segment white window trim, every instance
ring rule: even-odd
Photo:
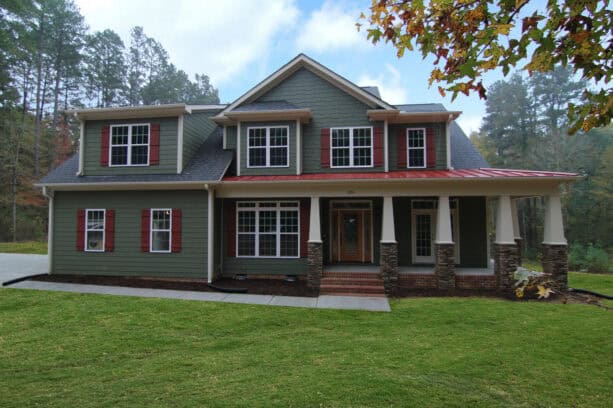
[[[280,201],[238,201],[235,205],[235,217],[236,221],[235,234],[235,256],[239,258],[264,259],[296,259],[300,258],[301,250],[301,222],[300,218],[301,214],[299,201],[291,201],[282,200]],[[259,235],[268,233],[259,233],[259,211],[275,211],[277,219],[276,244],[276,256],[259,256]],[[298,216],[298,231],[294,233],[282,233],[280,226],[280,211],[287,211],[289,210],[296,211]],[[280,239],[282,234],[289,234],[296,235],[298,243],[296,256],[281,256]],[[255,212],[255,232],[239,233],[239,211],[248,211]],[[239,234],[244,235],[255,235],[255,255],[239,255]],[[261,207],[260,203],[272,203],[276,203],[276,207]],[[281,207],[281,203],[292,204],[298,205],[294,207]],[[240,204],[245,204],[247,203],[256,205],[252,207],[239,207]]]
[[[172,253],[172,232],[173,226],[172,224],[173,212],[171,208],[150,208],[150,218],[149,249],[149,253]],[[153,211],[170,211],[169,229],[155,229],[155,231],[160,232],[169,232],[169,245],[168,250],[153,250],[152,244],[154,228],[153,227]]]
[[[411,246],[412,264],[430,264],[435,263],[435,252],[434,247],[436,239],[436,226],[438,221],[437,216],[437,209],[438,201],[430,200],[413,200],[413,202],[418,201],[427,201],[433,203],[433,208],[429,209],[413,209],[411,203]],[[416,254],[416,228],[415,215],[418,214],[430,214],[431,218],[432,238],[431,243],[432,247],[431,251],[432,255],[428,258],[422,257],[418,260]],[[453,224],[453,234],[452,238],[454,242],[454,258],[455,264],[459,264],[461,259],[460,255],[459,226],[459,200],[455,200],[455,208],[450,208],[450,215],[452,216]]]
[[[86,209],[84,230],[84,252],[105,252],[106,225],[106,209]],[[102,249],[100,250],[92,249],[88,249],[88,231],[101,231],[99,230],[90,230],[88,227],[88,219],[89,213],[96,211],[103,211],[103,218],[102,241]]]
[[[290,131],[289,126],[279,125],[281,126],[259,126],[247,127],[246,139],[247,155],[247,168],[286,168],[290,167]],[[287,144],[283,146],[284,145],[272,146],[270,144],[270,130],[274,128],[285,128],[287,133]],[[252,147],[249,145],[250,139],[250,129],[266,129],[266,146],[256,146]],[[281,148],[285,147],[287,151],[286,158],[286,165],[270,165],[270,152],[271,148]],[[265,147],[266,151],[266,165],[258,166],[254,166],[250,165],[250,159],[251,149],[260,149]]]
[[[137,123],[133,124],[121,124],[111,125],[109,129],[109,157],[108,159],[109,167],[145,167],[150,165],[151,132],[151,127],[150,123]],[[147,126],[148,130],[147,145],[147,164],[132,164],[132,128],[135,126]],[[112,150],[113,146],[127,146],[128,149],[127,154],[127,164],[112,164]],[[113,128],[118,127],[125,127],[128,127],[128,144],[119,144],[113,145],[112,140]],[[144,146],[144,144],[136,144],[133,146]]]
[[[427,143],[426,128],[406,128],[406,147],[407,145],[406,154],[406,164],[407,168],[415,169],[416,168],[427,168]],[[409,131],[414,131],[416,130],[421,130],[423,133],[423,148],[415,147],[409,147]],[[423,166],[410,166],[410,150],[423,150],[423,160],[424,158]]]
[[[374,167],[374,142],[373,127],[363,126],[358,126],[356,127],[336,127],[330,128],[330,168],[370,168]],[[370,129],[370,147],[371,153],[370,157],[371,165],[354,165],[354,148],[363,148],[364,146],[354,146],[354,136],[353,131],[359,129]],[[333,147],[333,130],[344,130],[346,129],[350,130],[349,146],[337,147]],[[350,165],[346,166],[340,166],[334,165],[333,156],[333,150],[345,149],[349,148],[350,157],[349,159]]]

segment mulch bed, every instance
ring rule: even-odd
[[[158,289],[184,290],[189,291],[220,292],[207,286],[206,280],[139,277],[104,276],[96,275],[43,275],[32,278],[32,280],[49,282],[85,284],[128,287]],[[307,287],[306,281],[287,282],[280,279],[249,279],[242,281],[229,278],[222,278],[214,282],[215,286],[226,288],[246,288],[248,294],[259,294],[272,295],[318,297],[318,291]]]

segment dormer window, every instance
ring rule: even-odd
[[[407,131],[407,168],[426,168],[426,133],[424,128],[409,128]]]
[[[132,124],[130,125],[112,125],[110,128],[110,147],[109,151],[110,157],[110,166],[145,166],[149,165],[149,154],[150,124]]]
[[[289,126],[281,126],[279,127],[252,127],[248,128],[248,168],[267,167],[289,167]]]
[[[373,147],[372,128],[368,127],[349,127],[347,128],[332,128],[330,141],[331,167],[335,168],[354,167],[372,167],[373,163]]]

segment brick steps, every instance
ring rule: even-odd
[[[377,273],[362,273],[340,272],[331,272],[325,274],[321,281],[320,288],[320,294],[325,295],[372,296],[385,296],[383,281],[379,278]]]

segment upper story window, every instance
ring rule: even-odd
[[[407,131],[407,168],[426,168],[426,133],[424,128],[409,128]]]
[[[331,167],[341,168],[344,167],[372,167],[373,163],[373,149],[372,128],[368,127],[349,127],[345,128],[331,128],[331,147],[330,151],[331,157]]]
[[[149,154],[150,124],[134,124],[132,125],[114,125],[110,127],[110,166],[145,166],[149,165]]]
[[[85,250],[89,252],[104,252],[105,248],[104,241],[105,243],[105,209],[87,209],[86,212],[85,237]]]
[[[289,167],[289,126],[282,126],[280,127],[256,127],[248,128],[248,167]]]

